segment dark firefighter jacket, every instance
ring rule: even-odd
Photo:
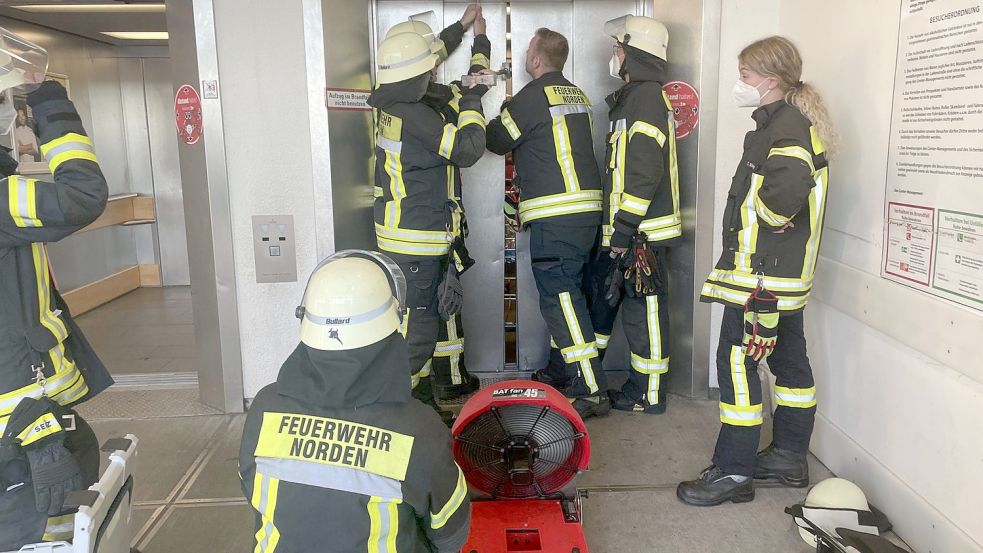
[[[256,512],[256,552],[305,553],[313,551],[399,553],[459,552],[467,538],[470,522],[470,502],[465,478],[451,456],[449,432],[432,408],[412,399],[406,344],[398,332],[381,342],[356,350],[325,352],[299,345],[282,366],[277,381],[261,390],[250,407],[244,427],[238,466],[244,493]]]
[[[744,155],[733,178],[727,199],[723,222],[723,254],[703,286],[701,301],[742,307],[762,276],[764,287],[778,295],[780,312],[795,312],[804,308],[811,290],[824,219],[828,184],[828,171],[825,146],[808,119],[796,108],[783,100],[756,109],[752,115],[757,128],[747,134],[744,141]]]
[[[446,254],[454,237],[461,233],[462,209],[460,203],[460,167],[469,167],[479,160],[484,151],[485,137],[485,121],[477,88],[466,91],[454,103],[454,109],[445,106],[455,99],[451,88],[430,86],[429,73],[402,82],[381,85],[373,91],[368,103],[376,110],[375,180],[376,192],[374,211],[377,242],[380,250],[399,256],[438,256]]]
[[[630,81],[606,99],[609,106],[609,131],[606,142],[604,202],[605,207],[602,238],[602,246],[628,247],[632,235],[638,230],[645,232],[649,242],[667,245],[681,235],[681,220],[679,200],[679,181],[676,143],[671,104],[662,88],[665,79],[666,61],[626,44],[626,66]]]
[[[520,190],[519,218],[523,224],[543,219],[567,225],[600,225],[602,206],[601,180],[593,150],[591,103],[586,94],[557,71],[545,74],[531,82],[503,106],[501,115],[490,122],[488,128],[488,149],[499,155],[512,151]]]
[[[97,164],[92,142],[85,133],[77,111],[60,85],[49,81],[27,97],[37,123],[41,150],[48,162],[54,183],[14,174],[0,182],[0,429],[6,426],[9,415],[23,398],[47,396],[63,405],[75,405],[112,385],[112,379],[75,323],[54,285],[44,243],[61,240],[94,221],[104,211],[108,193],[107,184]]]

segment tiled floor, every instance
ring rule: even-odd
[[[588,421],[593,447],[592,470],[577,483],[591,492],[584,504],[586,537],[593,553],[634,551],[655,552],[810,552],[798,537],[784,507],[802,500],[806,491],[774,488],[760,489],[754,503],[699,509],[683,505],[675,497],[675,484],[680,479],[693,477],[707,462],[717,431],[716,403],[672,398],[668,414],[660,417],[616,412],[605,418]],[[145,553],[181,553],[191,551],[238,552],[251,550],[253,517],[239,490],[236,468],[243,415],[217,415],[174,418],[92,420],[101,441],[133,432],[141,439],[135,483],[134,545]],[[812,474],[814,481],[829,476],[829,472],[813,458]]]
[[[169,287],[165,288],[140,288],[77,318],[80,327],[113,375],[180,373],[197,373],[198,360],[193,319],[190,287]]]

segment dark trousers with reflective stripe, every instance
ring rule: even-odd
[[[432,361],[433,375],[438,385],[456,385],[461,384],[467,380],[469,375],[465,365],[464,354],[464,330],[461,315],[453,315],[450,321],[439,320],[438,336]]]
[[[64,535],[46,536],[49,523],[49,515],[37,511],[34,490],[29,475],[29,467],[26,458],[21,457],[0,468],[0,475],[5,487],[27,480],[24,485],[11,490],[0,490],[0,551],[16,551],[25,545],[45,541],[56,541],[70,538],[71,531]],[[67,433],[64,446],[73,454],[81,469],[84,490],[98,480],[100,458],[98,441],[93,431],[86,421],[76,414],[75,419],[76,430]],[[62,517],[52,517],[51,521],[59,521]]]
[[[454,381],[454,372],[461,378],[468,378],[463,362],[463,328],[460,324],[459,317],[455,317],[455,333],[450,333],[447,322],[439,316],[437,306],[437,289],[445,268],[445,257],[424,256],[413,258],[402,256],[397,262],[403,272],[407,282],[407,314],[404,321],[404,334],[409,349],[410,367],[415,397],[426,403],[434,401],[430,377],[434,372],[440,384],[461,383]],[[459,355],[455,372],[451,357],[444,356],[435,357],[438,345],[444,348],[451,342],[461,345],[460,350],[452,352]],[[455,334],[459,337],[450,341],[449,334]]]
[[[618,305],[611,306],[604,297],[606,293],[605,281],[614,263],[608,248],[602,249],[590,267],[589,286],[591,318],[602,356],[612,333],[618,309],[621,308],[623,329],[631,352],[631,369],[628,380],[622,388],[623,394],[636,401],[644,397],[650,405],[664,404],[666,392],[666,379],[669,367],[669,316],[667,292],[668,286],[668,272],[665,265],[666,247],[650,247],[656,256],[664,286],[661,293],[653,296],[632,297],[625,290]]]
[[[596,341],[583,288],[584,274],[597,233],[597,226],[566,226],[540,220],[529,224],[532,270],[540,297],[540,308],[556,347],[551,353],[551,359],[562,360],[568,384],[564,392],[568,397],[583,397],[606,389],[606,382],[600,366]]]
[[[717,371],[720,394],[720,416],[722,424],[712,462],[726,473],[750,476],[754,471],[761,427],[763,421],[761,384],[758,374],[758,363],[744,356],[742,346],[744,329],[742,309],[727,307],[724,312],[717,353]],[[773,423],[773,445],[782,449],[803,453],[808,451],[816,410],[814,379],[807,355],[802,311],[780,317],[777,343],[774,351],[767,359],[768,366],[776,378],[774,400],[777,406]]]

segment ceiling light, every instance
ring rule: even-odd
[[[16,9],[29,12],[38,13],[96,13],[113,12],[117,13],[124,12],[139,12],[143,13],[152,12],[165,12],[165,6],[162,2],[158,4],[51,4],[33,5],[11,6]]]
[[[132,31],[128,32],[122,31],[104,31],[100,34],[123,40],[153,40],[166,41],[169,37],[168,32],[148,31]]]

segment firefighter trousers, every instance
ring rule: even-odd
[[[724,311],[717,353],[717,371],[720,394],[720,417],[722,424],[716,445],[713,462],[727,474],[753,475],[763,419],[761,383],[758,374],[758,362],[744,356],[742,349],[743,333],[743,311],[737,308],[727,307]],[[802,311],[781,316],[778,327],[778,338],[774,351],[767,359],[768,366],[776,378],[774,397],[776,408],[773,423],[773,445],[778,448],[803,453],[808,451],[816,410],[816,392],[811,367],[807,356]]]
[[[459,384],[466,381],[469,376],[464,364],[464,338],[460,315],[454,316],[451,321],[444,321],[437,312],[437,289],[446,268],[444,257],[421,256],[421,257],[398,259],[397,263],[403,271],[407,285],[407,311],[403,323],[403,332],[408,345],[414,397],[430,405],[434,400],[431,381],[432,374],[439,384]]]
[[[658,269],[664,287],[658,294],[649,296],[636,296],[624,289],[632,284],[625,283],[620,301],[612,307],[605,298],[606,290],[605,281],[615,262],[610,256],[610,250],[604,247],[591,265],[589,279],[591,317],[599,350],[603,356],[612,333],[619,306],[622,311],[622,324],[631,354],[631,372],[621,391],[630,399],[637,400],[644,398],[650,406],[665,404],[667,375],[669,368],[669,315],[667,294],[668,286],[668,272],[665,265],[666,247],[650,247],[658,262]]]
[[[74,511],[51,517],[37,510],[33,485],[29,477],[22,479],[21,471],[29,471],[26,458],[17,458],[0,468],[0,476],[8,489],[0,490],[0,551],[16,551],[25,545],[42,542],[71,540],[74,532]],[[76,428],[66,434],[65,447],[75,458],[81,468],[83,489],[88,488],[98,480],[100,458],[98,441],[91,427],[78,414],[74,414]],[[7,482],[21,482],[26,480],[25,485],[16,487]]]
[[[562,360],[567,385],[563,392],[569,397],[583,397],[606,390],[606,383],[598,355],[598,350],[585,295],[582,290],[585,270],[597,232],[597,226],[565,226],[540,220],[529,224],[531,264],[540,298],[540,308],[551,336],[551,359]]]

